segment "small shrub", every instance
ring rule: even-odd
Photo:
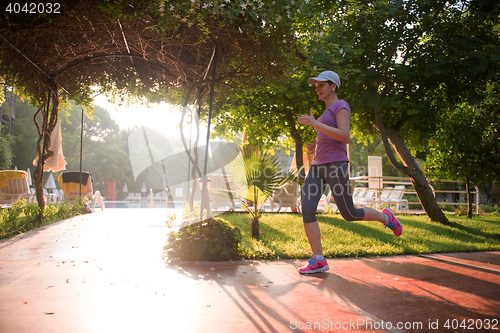
[[[59,205],[57,214],[61,219],[65,219],[71,217],[72,207],[70,203],[68,202],[63,202],[63,203]]]
[[[192,223],[196,221],[199,221],[200,217],[200,213],[201,207],[199,203],[194,203],[193,205],[193,209],[191,210],[188,204],[185,206],[182,215],[182,219],[183,223],[187,224]],[[207,217],[207,213],[205,210],[203,213],[203,219],[205,220]]]
[[[237,228],[232,228],[225,222],[219,219],[212,219],[211,226],[207,220],[181,227],[178,232],[170,232],[167,244],[163,247],[169,258],[177,258],[182,260],[199,261],[213,261],[228,260],[237,256],[239,244],[241,240],[241,231]]]
[[[43,219],[51,221],[54,221],[54,217],[58,212],[58,204],[47,204],[44,209],[43,212]]]
[[[21,233],[36,227],[36,222],[39,212],[39,208],[36,203],[27,203],[26,199],[20,199],[12,204],[11,208],[4,209],[0,211],[0,238],[18,233]]]
[[[176,217],[175,213],[167,213],[167,218],[165,224],[167,227],[171,229],[172,228],[174,223],[176,219]]]
[[[40,212],[40,208],[37,203],[33,202],[31,202],[24,205],[24,215],[28,218],[33,220],[37,218],[38,217]]]
[[[459,216],[466,216],[468,211],[468,206],[462,205],[457,205],[454,209],[455,214]]]
[[[494,205],[481,205],[480,207],[480,211],[485,213],[489,213],[495,215],[500,215],[500,206]]]
[[[37,203],[31,202],[27,203],[26,199],[20,199],[12,204],[12,207],[0,210],[0,238],[8,237],[51,223],[89,212],[83,201],[76,200],[72,202],[66,202],[59,204],[46,204],[41,221],[39,220],[40,216],[40,209]]]

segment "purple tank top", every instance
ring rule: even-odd
[[[319,165],[334,162],[348,161],[346,146],[346,143],[332,138],[325,134],[316,130],[317,133],[315,154],[311,163],[313,165]],[[350,107],[345,100],[340,100],[329,106],[317,120],[326,125],[337,128],[337,124],[336,117],[340,110],[344,108],[348,110],[350,117]]]

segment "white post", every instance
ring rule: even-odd
[[[479,215],[479,207],[480,203],[479,202],[480,198],[479,187],[476,186],[476,214]]]
[[[166,190],[166,208],[169,208],[169,204],[168,193],[168,188],[164,189]]]

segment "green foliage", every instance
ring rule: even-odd
[[[195,221],[199,221],[200,219],[200,211],[201,207],[199,203],[194,203],[193,205],[193,209],[191,209],[189,205],[185,205],[182,215],[182,219],[183,223],[188,224],[192,223]],[[203,212],[203,220],[207,220],[207,212],[205,209]]]
[[[229,140],[235,140],[244,130],[253,145],[267,149],[275,148],[279,142],[284,148],[293,152],[304,147],[296,146],[298,139],[302,142],[312,142],[312,137],[317,135],[311,127],[297,124],[298,117],[302,114],[308,114],[312,108],[317,118],[321,114],[324,106],[318,101],[313,88],[308,87],[306,78],[310,76],[309,70],[304,69],[306,63],[298,63],[297,59],[291,58],[289,63],[290,67],[283,73],[283,77],[275,78],[269,78],[266,83],[249,90],[236,90],[217,100],[213,115],[214,133]],[[294,69],[290,68],[294,65],[298,66]]]
[[[213,261],[228,260],[235,257],[238,253],[238,247],[241,240],[241,234],[238,228],[231,228],[225,221],[218,219],[212,219],[210,224],[208,219],[198,223],[186,225],[180,228],[178,232],[171,232],[167,243],[164,248],[170,259],[176,258],[181,260],[200,261]]]
[[[108,111],[97,105],[92,114],[86,113],[84,118],[83,159],[83,170],[91,172],[94,181],[93,186],[103,192],[106,181],[114,181],[118,184],[117,188],[127,182],[131,190],[133,182],[131,167],[126,149],[126,141],[122,137],[119,127],[111,117]],[[36,143],[38,139],[38,134],[33,119],[35,113],[37,109],[25,101],[18,100],[16,106],[15,137],[16,139],[12,149],[16,152],[13,162],[20,169],[25,170],[30,167],[33,172],[32,162],[36,154]],[[80,169],[80,142],[81,128],[82,106],[76,106],[74,101],[65,101],[60,104],[60,117],[62,137],[63,153],[67,164],[65,169],[72,172]],[[58,175],[54,174],[56,180]]]
[[[361,133],[351,138],[351,142],[349,145],[349,162],[351,170],[351,175],[354,177],[358,175],[361,176],[368,174],[367,165],[368,167],[368,156],[382,156],[382,165],[383,175],[385,176],[404,177],[405,175],[397,171],[391,164],[387,156],[387,154],[380,138],[381,137],[370,139]]]
[[[277,157],[267,153],[263,153],[254,147],[246,145],[242,149],[241,154],[235,151],[227,160],[232,162],[227,164],[228,178],[235,183],[235,189],[234,193],[235,197],[242,200],[242,205],[251,214],[252,228],[252,237],[259,239],[259,220],[262,215],[260,204],[273,194],[276,189],[295,179],[295,174],[289,171],[283,175],[283,170]],[[253,205],[248,205],[249,201]]]
[[[457,205],[454,209],[454,213],[459,216],[467,216],[468,212],[468,207],[463,205]]]
[[[454,215],[448,216],[452,225],[447,226],[442,224],[429,222],[429,218],[425,216],[399,215],[398,218],[404,226],[404,234],[400,237],[395,237],[389,229],[385,229],[381,223],[364,221],[356,222],[349,222],[344,220],[337,214],[320,214],[318,220],[322,235],[322,245],[325,256],[331,258],[364,256],[369,257],[385,255],[436,253],[474,251],[500,251],[500,219],[498,215],[479,215],[472,220]],[[301,216],[296,214],[264,214],[261,223],[261,236],[259,240],[251,238],[251,230],[243,214],[225,213],[221,217],[231,225],[241,230],[242,238],[239,252],[240,256],[248,259],[309,258],[312,253],[304,229]]]
[[[34,122],[34,116],[37,108],[29,104],[28,100],[23,100],[21,95],[16,95],[16,119],[14,123],[14,136],[16,139],[13,145],[13,150],[15,151],[15,155],[13,158],[13,164],[19,168],[24,170],[31,168],[32,173],[34,171],[33,160],[37,154],[37,141],[39,137]],[[40,122],[41,116],[36,118]]]
[[[500,113],[497,105],[493,110],[485,106],[474,107],[467,105],[462,105],[454,109],[450,109],[440,117],[439,130],[433,135],[426,162],[429,176],[457,181],[470,182],[471,186],[481,185],[500,176],[500,135],[497,130],[500,126]]]
[[[12,136],[8,135],[3,135],[5,136],[0,137],[0,170],[10,169],[12,164],[13,154],[11,147],[12,141]]]
[[[171,229],[173,226],[174,221],[175,223],[176,217],[175,213],[167,213],[167,217],[165,223],[166,226]]]
[[[143,0],[125,1],[111,1],[76,2],[63,7],[64,11],[57,15],[32,14],[22,20],[20,15],[0,14],[3,23],[0,27],[0,33],[10,41],[36,64],[46,64],[44,71],[64,89],[60,93],[78,101],[90,100],[93,86],[100,86],[101,91],[124,90],[135,95],[143,95],[156,99],[166,90],[183,90],[194,82],[202,80],[216,42],[222,55],[218,60],[220,87],[253,85],[271,75],[278,74],[293,50],[294,36],[292,25],[298,13],[305,15],[307,9],[313,6],[301,1],[277,0],[273,1],[252,1],[246,2],[223,0],[206,1],[162,0]],[[37,75],[46,76],[17,59],[19,54],[8,46],[0,48],[0,71],[10,84],[14,82],[35,96],[40,94]],[[41,38],[51,41],[52,48],[43,49],[27,47],[38,42]],[[132,67],[129,60],[123,61],[114,55],[131,53]],[[40,34],[36,38],[22,33],[25,29]],[[124,36],[125,43],[115,43],[114,35]],[[107,26],[104,39],[99,27]],[[148,40],[148,48],[144,50],[144,40]],[[98,47],[87,48],[89,42]],[[65,40],[74,41],[70,46]],[[107,54],[106,61],[100,61]]]
[[[482,212],[491,214],[496,216],[500,216],[500,206],[482,205],[480,207],[480,211]]]
[[[88,212],[88,211],[83,202],[76,200],[72,202],[64,202],[60,204],[49,204],[45,207],[41,221],[39,220],[40,216],[40,209],[37,203],[31,202],[27,203],[26,199],[20,199],[12,204],[12,208],[7,208],[0,210],[0,238],[8,237],[25,232],[34,228],[82,214]]]
[[[75,216],[90,212],[85,204],[84,199],[77,199],[73,201],[65,201],[61,203],[57,204],[49,204],[45,207],[43,215],[44,223],[50,223],[69,218]]]
[[[21,233],[32,228],[32,223],[34,222],[34,218],[27,221],[22,221],[20,217],[33,212],[37,214],[36,209],[30,207],[26,207],[26,199],[21,199],[11,205],[13,206],[9,209],[4,209],[0,211],[0,237],[3,236],[3,237],[8,236],[17,232]],[[34,217],[29,215],[27,216]]]
[[[479,12],[487,13],[487,7],[474,7],[473,2],[466,2],[458,6],[446,1],[417,0],[410,3],[402,0],[380,1],[349,0],[332,3],[330,12],[315,16],[316,22],[301,27],[303,43],[307,46],[306,54],[310,65],[319,71],[329,69],[337,71],[343,80],[338,95],[350,103],[352,110],[352,128],[363,133],[374,133],[374,108],[380,108],[385,125],[398,130],[410,149],[423,150],[430,135],[435,129],[435,119],[444,105],[458,103],[469,98],[476,98],[486,85],[499,71],[498,59],[500,52],[499,34],[493,28],[498,22],[498,5],[496,15],[481,16]]]
[[[122,185],[126,182],[130,185],[133,183],[132,173],[128,155],[125,149],[126,142],[122,138],[118,125],[110,116],[108,111],[97,105],[93,114],[89,117],[85,117],[84,122],[83,159],[83,170],[91,172],[94,182],[94,186],[102,192],[105,186],[105,182],[110,180]],[[61,127],[63,138],[63,150],[67,163],[66,170],[79,170],[80,156],[80,144],[81,122],[82,111],[81,106],[76,106],[71,102],[70,116],[61,121]]]

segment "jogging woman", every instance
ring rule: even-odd
[[[316,90],[319,100],[325,101],[325,110],[319,118],[315,120],[311,110],[309,115],[300,115],[298,123],[313,127],[317,133],[315,143],[308,144],[309,151],[314,153],[310,169],[306,177],[302,191],[302,212],[305,231],[312,250],[313,255],[306,266],[299,268],[299,273],[306,274],[327,271],[329,267],[322,251],[320,230],[316,217],[317,206],[328,183],[336,204],[343,218],[348,221],[379,221],[392,230],[395,236],[400,236],[402,232],[402,225],[395,217],[390,208],[385,208],[382,212],[369,208],[355,209],[350,188],[349,173],[349,161],[347,155],[346,144],[350,142],[350,108],[346,100],[338,100],[338,90],[341,84],[339,75],[332,71],[324,71],[317,76],[308,79],[308,83],[316,86]]]

